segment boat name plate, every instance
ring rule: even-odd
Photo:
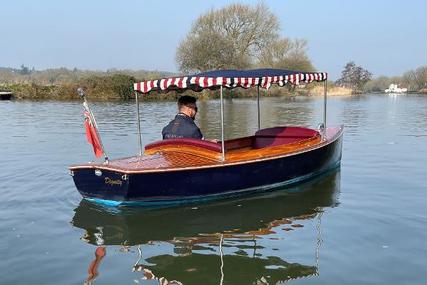
[[[108,177],[106,177],[104,178],[105,184],[112,186],[113,186],[117,185],[122,186],[122,180],[120,179],[112,179]]]

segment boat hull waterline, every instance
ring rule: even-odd
[[[188,203],[198,201],[218,199],[238,196],[273,190],[277,188],[305,181],[334,169],[340,165],[342,150],[342,141],[343,127],[333,128],[333,135],[317,146],[291,154],[237,163],[228,163],[207,167],[199,167],[170,171],[131,173],[99,167],[93,168],[81,167],[74,167],[70,168],[77,189],[84,198],[90,201],[112,206],[126,205],[151,206],[170,204]],[[332,130],[328,128],[328,134]]]

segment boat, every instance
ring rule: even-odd
[[[407,92],[407,88],[401,88],[396,84],[390,84],[388,89],[385,89],[385,93],[395,94],[399,94],[406,93]]]
[[[84,200],[80,202],[70,223],[74,227],[81,230],[80,240],[93,246],[95,253],[102,247],[111,266],[104,267],[100,275],[109,274],[114,262],[128,263],[126,272],[134,271],[131,279],[138,277],[138,273],[178,280],[184,284],[202,284],[204,278],[210,278],[208,283],[213,283],[212,279],[219,279],[221,260],[224,260],[224,281],[229,284],[259,284],[255,281],[270,275],[269,284],[276,284],[296,279],[313,277],[319,275],[322,213],[339,206],[340,178],[340,171],[336,170],[303,184],[290,187],[291,192],[279,191],[248,197],[241,197],[233,200],[215,201],[196,207],[192,205],[186,206],[149,209],[138,207],[107,207]],[[304,247],[294,249],[298,256],[304,253],[314,256],[316,260],[309,259],[302,263],[296,263],[291,254],[285,250],[274,252],[279,243],[283,245],[283,239],[303,229],[311,235]],[[136,262],[129,262],[116,255],[107,253],[119,251],[124,254],[135,255]],[[228,249],[224,254],[219,250],[220,246]],[[151,245],[155,250],[149,249]]]
[[[13,93],[9,91],[0,91],[0,100],[10,100],[12,97]]]
[[[169,204],[185,203],[232,197],[271,190],[284,186],[302,182],[322,174],[341,165],[343,126],[326,126],[327,88],[327,72],[306,72],[276,69],[255,69],[253,70],[217,70],[181,77],[172,77],[134,83],[139,150],[138,155],[110,160],[101,141],[95,119],[82,89],[78,91],[84,101],[85,115],[93,129],[91,142],[97,145],[95,153],[104,156],[104,162],[94,162],[70,166],[69,171],[80,194],[87,200],[114,206],[127,205],[153,206]],[[142,146],[139,112],[139,96],[161,92],[183,92],[189,90],[199,92],[206,89],[219,90],[220,98],[221,138],[218,143],[205,140],[189,139],[171,139],[158,141]],[[309,128],[301,126],[275,126],[261,129],[260,114],[260,88],[268,89],[273,85],[279,86],[308,84],[312,82],[323,82],[324,87],[323,122],[316,128]],[[258,130],[252,135],[228,140],[224,139],[224,120],[223,89],[252,88],[257,88]]]

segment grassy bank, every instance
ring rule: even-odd
[[[327,92],[328,96],[347,96],[355,94],[353,90],[349,88],[340,87],[334,86],[328,86],[328,88]],[[324,94],[324,87],[322,86],[315,86],[315,87],[311,89],[311,95],[318,96],[323,96]]]
[[[133,89],[133,84],[138,81],[135,77],[124,74],[113,74],[101,76],[96,75],[70,82],[65,82],[53,84],[44,84],[23,82],[23,83],[4,84],[0,85],[0,89],[12,91],[15,99],[22,100],[79,100],[76,92],[77,88],[83,87],[88,98],[93,101],[126,101],[134,98]],[[314,83],[306,86],[288,86],[281,88],[277,86],[273,86],[268,90],[260,89],[261,96],[268,96],[323,95],[323,84]],[[224,96],[228,98],[248,98],[257,96],[256,88],[246,89],[240,89],[225,90]],[[176,100],[181,94],[173,92],[167,93],[159,93],[141,96],[141,100]],[[207,90],[200,92],[188,91],[184,93],[202,99],[206,99],[219,98],[219,90],[214,91]],[[343,95],[351,95],[352,91],[346,88],[331,86],[328,89],[328,95],[334,96]]]
[[[25,83],[1,84],[0,88],[12,91],[15,99],[42,100],[71,100],[78,99],[76,91],[78,87],[83,87],[90,98],[96,100],[128,100],[131,96],[133,83],[136,81],[134,77],[120,74],[115,74],[108,76],[93,76],[70,83],[51,84],[46,85],[35,83]]]

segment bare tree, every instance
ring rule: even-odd
[[[196,71],[204,71],[212,69],[227,68],[247,68],[254,64],[254,60],[259,58],[262,50],[271,42],[278,38],[279,24],[277,17],[263,4],[259,4],[254,7],[248,5],[236,4],[232,4],[218,10],[212,10],[201,16],[196,20],[187,36],[180,44],[177,50],[176,58],[180,70],[185,72]]]
[[[415,70],[411,70],[407,72],[405,72],[402,79],[405,85],[407,85],[410,90],[417,91],[424,88],[427,88],[427,66],[423,66],[419,67]]]
[[[307,41],[300,39],[291,40],[286,38],[280,38],[282,39],[275,40],[271,42],[262,50],[259,61],[259,66],[264,67],[270,67],[294,70],[307,71],[314,71],[314,68],[311,62],[306,53],[307,49]]]

